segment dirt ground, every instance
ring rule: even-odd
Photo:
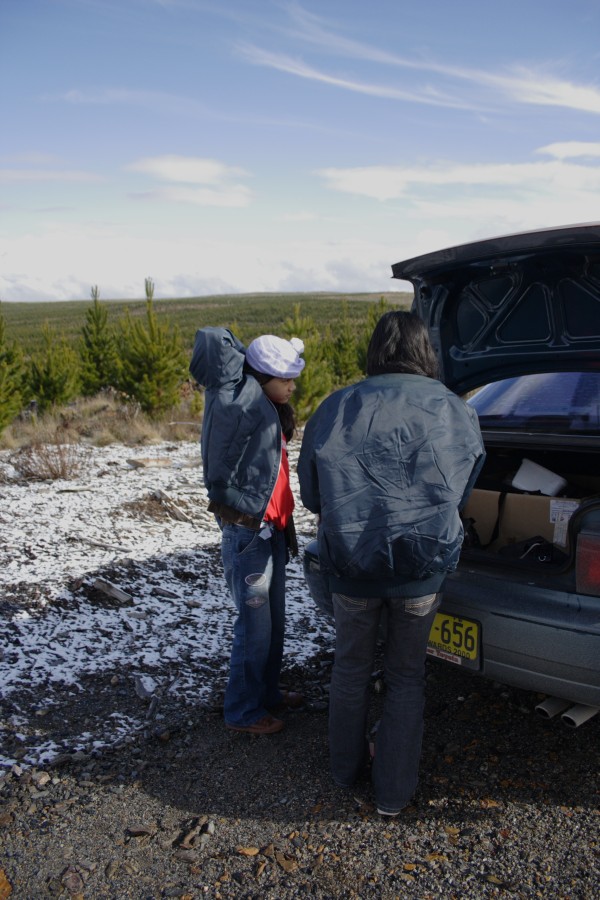
[[[286,670],[286,681],[304,691],[308,701],[304,710],[288,714],[283,733],[257,738],[225,731],[218,704],[164,724],[161,731],[115,749],[64,759],[48,769],[13,769],[0,777],[0,897],[142,898],[291,898],[309,896],[325,898],[424,898],[539,897],[592,900],[600,893],[600,803],[598,777],[600,716],[573,732],[557,721],[545,722],[533,711],[537,696],[497,686],[429,661],[422,779],[413,804],[395,820],[382,820],[373,807],[368,776],[349,792],[336,788],[329,779],[327,753],[327,692],[332,654],[324,653],[309,666]],[[386,689],[376,672],[372,682],[372,717],[377,720]]]

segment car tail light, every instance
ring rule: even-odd
[[[579,533],[577,540],[576,571],[576,588],[579,593],[595,595],[600,593],[600,533]]]

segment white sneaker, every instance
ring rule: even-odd
[[[377,813],[383,816],[390,817],[397,817],[399,814],[399,812],[390,812],[382,810],[378,808],[377,809]]]

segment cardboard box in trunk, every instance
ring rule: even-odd
[[[507,544],[526,540],[537,535],[564,549],[567,545],[567,530],[568,520],[579,504],[579,500],[528,494],[506,493],[498,524],[498,536],[488,550],[496,550]],[[472,518],[482,546],[488,544],[491,539],[498,516],[500,492],[474,489],[463,512],[463,518]]]

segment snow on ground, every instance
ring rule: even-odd
[[[90,752],[120,743],[172,714],[173,709],[193,710],[214,705],[225,684],[234,612],[221,571],[219,529],[206,507],[197,442],[136,447],[85,448],[82,471],[76,480],[25,482],[17,478],[8,452],[0,453],[0,695],[0,766],[48,763],[65,753]],[[332,628],[319,617],[308,594],[299,557],[288,565],[286,665],[303,665],[331,644]],[[314,517],[301,507],[295,475],[297,442],[291,453],[292,484],[297,500],[296,524],[301,548],[315,531]]]

